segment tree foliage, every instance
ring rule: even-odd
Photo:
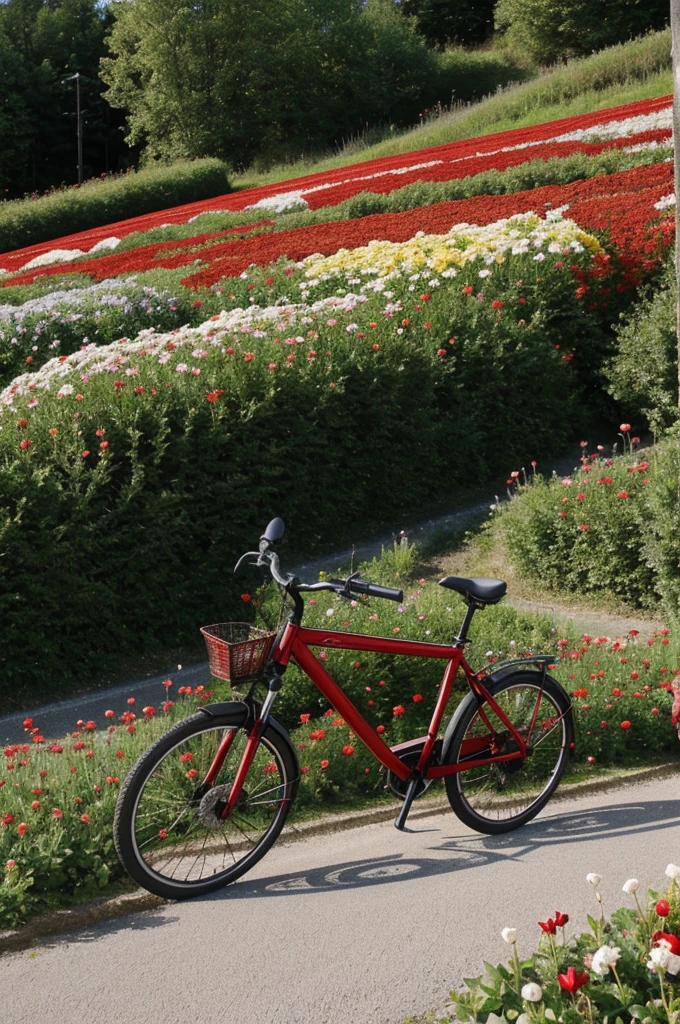
[[[424,37],[430,46],[441,48],[451,44],[469,45],[483,42],[492,34],[494,26],[494,8],[497,0],[401,0],[400,7],[404,14],[415,18],[418,30]]]
[[[256,0],[205,0],[191,4],[184,0],[118,0],[110,7],[115,21],[108,41],[110,56],[102,62],[102,75],[108,86],[108,102],[128,111],[129,142],[145,145],[149,156],[215,156],[241,166],[270,154],[278,159],[334,144],[369,125],[390,123],[399,126],[413,124],[423,106],[436,103],[443,80],[437,58],[419,34],[414,19],[405,18],[390,0],[280,0],[274,5],[262,5]]]
[[[117,131],[119,121],[102,98],[103,87],[98,77],[99,61],[104,52],[104,39],[109,17],[96,0],[5,0],[0,6],[0,188],[6,197],[43,189],[63,181],[71,183],[77,180],[76,111],[75,83],[62,80],[78,71],[81,75],[85,175],[99,173],[115,165],[122,148],[122,139]]]
[[[664,28],[669,22],[669,0],[599,0],[598,4],[589,0],[498,0],[495,13],[496,27],[509,31],[510,36],[523,45],[531,56],[541,64],[550,64],[576,56],[584,56],[608,46],[631,39],[650,30]]]

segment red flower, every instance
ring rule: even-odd
[[[491,302],[491,308],[494,309],[502,309],[504,305],[503,301],[499,299],[496,299]]]
[[[622,423],[619,428],[619,429],[622,433],[626,433],[630,431],[632,426],[628,423]]]
[[[186,752],[180,756],[180,761],[184,763],[190,762],[193,758],[193,754],[190,752]]]
[[[590,979],[589,975],[586,971],[582,972],[577,972],[574,966],[569,966],[565,974],[558,974],[558,981],[562,989],[567,992],[572,993],[576,992],[579,988],[586,984]]]
[[[23,722],[23,728],[26,730],[31,729],[33,725],[33,719],[31,718],[26,718]]]
[[[656,914],[660,917],[668,917],[670,912],[670,907],[668,901],[664,899],[657,901],[655,906],[655,910]]]
[[[241,596],[241,600],[245,603],[250,603],[252,599],[250,594],[248,593],[243,593]]]
[[[383,725],[379,725],[376,727],[376,731],[378,734],[382,734],[385,730],[385,726]]]
[[[168,833],[166,829],[161,829],[158,834],[159,838],[164,839],[167,837]]]
[[[621,728],[625,730],[627,730],[632,727],[631,726],[631,722],[629,720],[625,720],[621,722]]]
[[[21,419],[17,424],[18,429],[23,429],[28,426],[28,421],[25,419]]]
[[[301,723],[305,724],[309,722],[311,717],[312,716],[308,713],[304,713],[300,715],[300,719]]]
[[[613,688],[611,692],[614,697],[620,697],[622,696],[622,692],[619,688],[615,687],[616,688]]]
[[[326,730],[320,729],[310,733],[310,739],[316,741],[323,739],[326,735]]]
[[[326,769],[330,763],[328,759],[325,759],[320,762],[320,766],[322,769]]]
[[[20,442],[20,448],[24,450],[28,449],[31,445],[32,441],[28,439],[22,439]]]
[[[393,715],[396,717],[405,714],[405,709],[403,705],[398,705],[393,708]]]
[[[680,955],[680,939],[672,934],[658,931],[652,935],[652,940],[655,944],[661,941],[668,943],[671,953],[675,955]]]
[[[303,775],[308,774],[310,769],[309,766],[302,766],[300,770],[302,776]]]
[[[421,694],[414,694],[412,698],[413,702],[417,703],[421,701],[422,701],[423,698]]]
[[[21,822],[17,828],[17,832],[20,836],[24,836],[28,830],[28,826],[26,822]]]
[[[84,823],[87,824],[91,821],[90,820],[89,816],[85,813],[81,815],[79,820]]]
[[[342,748],[342,753],[347,756],[349,756],[353,755],[355,749],[352,745],[347,745]]]
[[[11,824],[14,820],[14,816],[13,815],[8,813],[2,819],[3,824],[7,825]]]
[[[538,922],[539,926],[545,933],[554,935],[556,933],[557,925],[556,921],[550,918],[545,922]]]
[[[587,524],[582,524],[578,526],[578,530],[584,532],[590,529],[590,526]]]
[[[569,919],[569,915],[556,911],[555,916],[555,922],[558,927],[564,927],[568,923]]]
[[[52,812],[53,817],[59,819],[63,817],[63,813],[60,809],[56,808],[54,808]]]

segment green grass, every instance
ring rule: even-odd
[[[344,151],[322,159],[302,159],[294,163],[278,166],[265,173],[247,171],[233,179],[234,188],[240,189],[284,181],[291,178],[459,140],[532,125],[671,93],[673,88],[670,52],[670,34],[669,30],[650,34],[642,39],[612,47],[590,57],[570,61],[565,65],[545,72],[528,82],[508,87],[477,103],[459,106],[427,124],[358,151],[356,140],[351,142],[351,154]]]

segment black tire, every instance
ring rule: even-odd
[[[452,808],[462,822],[479,833],[500,834],[520,827],[535,817],[548,801],[558,785],[574,743],[573,721],[569,696],[557,681],[536,671],[520,670],[512,675],[484,684],[514,726],[525,736],[530,735],[531,756],[456,773],[445,777],[447,795]],[[487,703],[483,703],[470,692],[456,710],[444,740],[443,763],[450,764],[492,756],[488,747],[463,756],[463,741],[490,736],[489,729],[480,716],[480,708],[492,727],[499,750],[517,751],[516,742]]]
[[[297,792],[299,777],[297,758],[284,729],[273,720],[269,722],[244,785],[243,796],[222,827],[216,825],[202,800],[209,793],[219,795],[208,786],[196,786],[186,773],[196,767],[198,784],[204,778],[222,736],[228,728],[236,730],[230,751],[214,785],[227,786],[247,738],[245,705],[235,705],[234,710],[215,716],[200,711],[173,727],[142,755],[128,775],[119,794],[114,819],[114,841],[119,858],[130,876],[148,891],[165,898],[177,900],[204,894],[226,885],[243,875],[267,853],[280,833]],[[184,879],[174,876],[182,862],[195,858]],[[207,874],[195,865],[201,860]],[[276,795],[263,800],[270,793]]]

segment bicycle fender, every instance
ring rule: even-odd
[[[211,717],[219,717],[225,714],[232,714],[236,712],[241,712],[245,719],[251,713],[251,708],[245,702],[238,701],[222,702],[200,706],[197,710]],[[297,756],[288,732],[284,726],[274,718],[270,716],[267,724],[267,728],[272,729],[288,743],[294,755],[296,764],[297,764]],[[259,702],[253,704],[256,713],[259,713],[261,706]]]
[[[525,658],[508,660],[499,664],[497,668],[483,677],[483,684],[493,697],[500,683],[509,676],[516,674],[520,674],[525,666],[533,664],[538,665],[538,672],[543,672],[548,664],[554,664],[555,660],[554,655],[538,655]],[[480,706],[484,701],[482,697],[473,691],[469,691],[460,702],[448,723],[442,744],[441,763],[446,764],[450,749],[452,737],[457,724],[469,702],[473,702],[476,706]],[[531,675],[539,674],[532,670]]]

